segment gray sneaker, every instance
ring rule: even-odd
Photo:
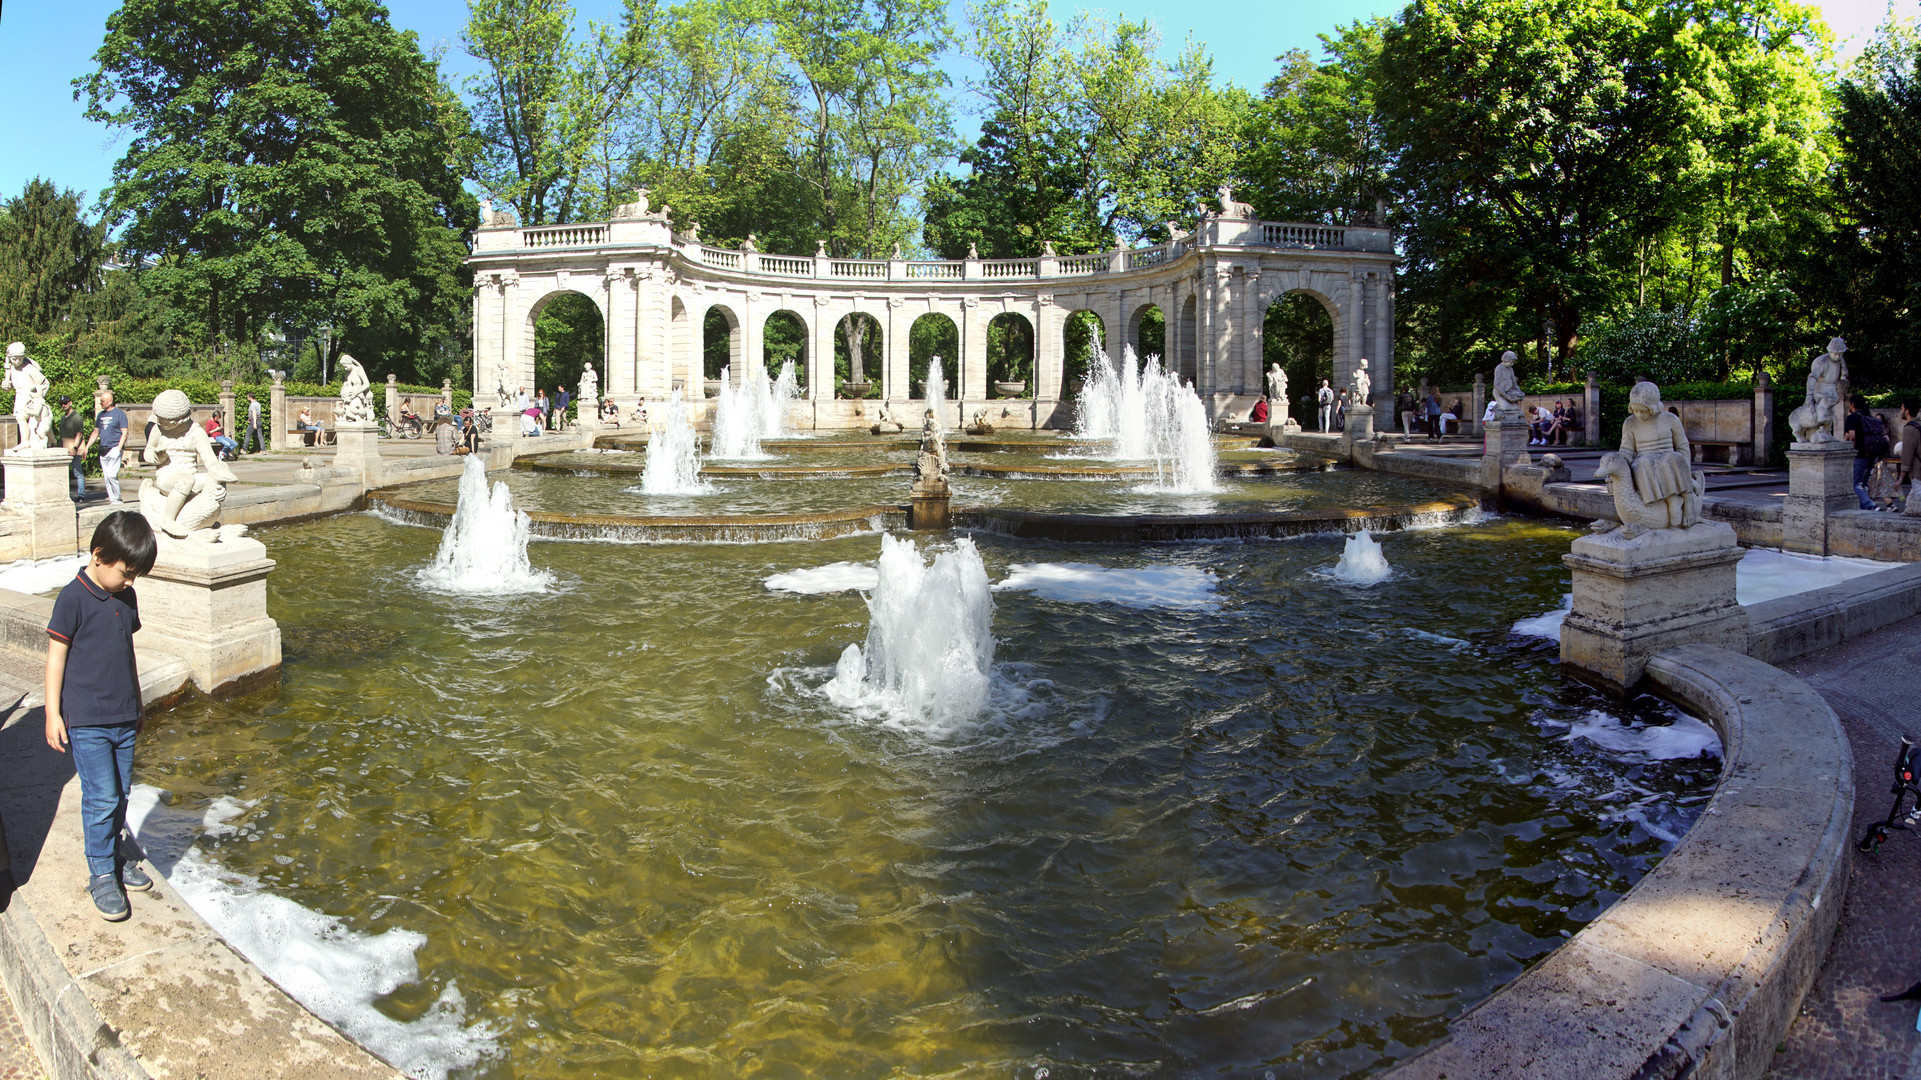
[[[87,887],[99,915],[107,922],[125,921],[130,915],[130,906],[123,888],[114,874],[90,875]]]
[[[154,882],[137,861],[128,861],[121,864],[120,871],[120,881],[125,889],[143,892],[152,889]]]

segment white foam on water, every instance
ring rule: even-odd
[[[644,494],[699,494],[713,490],[712,485],[701,480],[699,444],[691,416],[680,394],[672,394],[663,402],[655,402],[652,412],[659,425],[650,437],[640,488]]]
[[[1149,356],[1143,364],[1129,345],[1117,365],[1097,346],[1077,405],[1076,436],[1106,441],[1106,456],[1118,460],[1153,462],[1157,479],[1134,490],[1142,492],[1200,494],[1220,491],[1216,469],[1218,458],[1204,407],[1193,385],[1184,383],[1176,373],[1164,370],[1159,357]]]
[[[1571,610],[1573,596],[1570,592],[1564,594],[1560,608],[1548,612],[1516,621],[1511,628],[1511,632],[1519,635],[1545,638],[1559,642],[1561,635],[1562,625]]]
[[[344,921],[267,892],[257,879],[216,866],[193,842],[199,834],[228,835],[237,831],[231,820],[252,806],[227,797],[216,798],[199,821],[164,809],[165,792],[137,783],[130,792],[128,821],[150,861],[166,870],[167,883],[225,940],[293,998],[352,1039],[417,1080],[440,1080],[498,1054],[500,1033],[492,1023],[465,1023],[465,1001],[451,982],[425,1014],[410,1022],[397,1021],[376,1008],[375,1001],[421,978],[415,954],[427,941],[426,935],[400,928],[370,935],[351,929]]]
[[[1346,539],[1341,559],[1331,571],[1335,578],[1352,584],[1371,585],[1386,580],[1393,572],[1378,542],[1373,539],[1369,531],[1364,529]]]
[[[1736,568],[1736,601],[1743,605],[1751,605],[1785,596],[1822,589],[1864,575],[1898,567],[1904,564],[1840,556],[1818,556],[1789,553],[1773,549],[1748,549]],[[1510,629],[1517,634],[1560,640],[1562,624],[1571,608],[1572,594],[1568,592],[1557,610],[1517,621]]]
[[[67,555],[37,560],[25,559],[0,565],[0,589],[35,595],[64,587],[89,563],[90,554]]]
[[[879,577],[879,570],[874,565],[849,562],[837,562],[818,567],[798,569],[775,574],[763,580],[765,588],[771,591],[808,595],[815,595],[845,591],[871,591],[876,587]]]
[[[1566,740],[1582,739],[1610,753],[1633,756],[1645,760],[1671,760],[1695,758],[1704,755],[1721,756],[1722,743],[1712,727],[1695,717],[1677,713],[1670,725],[1641,725],[1628,722],[1605,712],[1595,710],[1572,722]]]
[[[770,380],[764,364],[748,363],[738,386],[733,383],[730,366],[723,369],[712,418],[711,457],[734,460],[770,458],[761,448],[761,439],[782,436],[786,430],[790,407],[798,396],[797,379],[792,361],[784,362],[777,377]]]
[[[1737,601],[1746,606],[1789,595],[1820,589],[1867,574],[1898,567],[1905,564],[1839,556],[1818,556],[1790,553],[1774,549],[1750,548],[1737,566]]]
[[[1217,576],[1210,571],[1187,567],[1112,568],[1094,564],[1076,563],[1016,564],[1009,564],[1007,577],[993,587],[994,591],[1028,591],[1045,599],[1074,603],[1108,603],[1137,608],[1213,608],[1219,605]]]
[[[1446,636],[1410,627],[1403,627],[1401,632],[1417,640],[1440,645],[1453,649],[1473,648],[1471,643],[1465,640]]]
[[[991,630],[994,607],[985,567],[971,538],[959,538],[951,550],[937,551],[928,565],[913,540],[884,535],[874,588],[867,600],[871,623],[864,645],[849,644],[837,662],[835,676],[822,688],[831,703],[846,711],[931,738],[948,739],[972,726],[987,704],[993,682],[994,641]]]
[[[420,584],[428,588],[471,594],[498,595],[547,592],[554,582],[553,573],[531,567],[527,553],[531,523],[528,515],[515,509],[507,484],[498,481],[489,493],[485,466],[481,454],[468,457],[459,484],[458,506],[445,531],[434,561],[417,573]]]

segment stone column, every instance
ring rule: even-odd
[[[808,398],[814,402],[829,401],[834,398],[833,337],[833,310],[821,296],[814,296],[812,300],[814,314],[809,326],[809,346],[807,352],[808,374]]]
[[[965,402],[985,400],[987,393],[986,356],[988,314],[982,311],[977,298],[968,297],[963,300],[963,324],[961,328],[962,356],[953,426],[958,428],[965,424]]]
[[[1736,598],[1736,566],[1744,553],[1728,523],[1704,521],[1684,529],[1654,529],[1628,540],[1623,529],[1575,539],[1563,561],[1572,569],[1574,601],[1561,634],[1561,662],[1575,674],[1617,692],[1626,692],[1641,680],[1649,658],[1661,650],[1683,644],[1707,644],[1746,654],[1750,620]]]
[[[1242,277],[1240,342],[1243,360],[1241,367],[1241,391],[1248,394],[1259,394],[1264,386],[1262,371],[1263,343],[1262,309],[1259,283],[1263,274],[1257,269],[1249,267]]]
[[[1124,299],[1124,291],[1115,291],[1102,294],[1103,346],[1112,362],[1118,364],[1124,355],[1127,331]]]
[[[1515,463],[1527,451],[1528,425],[1524,419],[1516,416],[1511,418],[1502,417],[1483,425],[1484,452],[1481,467],[1480,485],[1484,490],[1498,494],[1501,490],[1503,473],[1506,467]]]
[[[275,373],[270,387],[268,408],[269,444],[273,450],[282,450],[287,448],[289,438],[288,431],[290,418],[287,413],[286,391],[281,376]]]
[[[1035,335],[1031,390],[1033,399],[1037,402],[1059,399],[1062,389],[1064,361],[1062,354],[1062,336],[1063,330],[1059,307],[1055,304],[1052,295],[1042,294],[1035,298],[1032,315]],[[1037,423],[1042,414],[1037,410]]]
[[[398,404],[399,396],[397,386],[397,374],[388,374],[384,394],[385,414],[390,424],[398,414]]]
[[[1475,375],[1470,406],[1471,416],[1462,418],[1462,433],[1477,433],[1482,430],[1481,419],[1485,412],[1487,402],[1485,376],[1477,371]]]
[[[453,404],[453,390],[450,378],[443,378],[443,385],[441,389],[441,401],[451,412]]]
[[[1771,458],[1774,430],[1775,393],[1765,370],[1759,370],[1756,374],[1751,429],[1753,438],[1752,451],[1752,464],[1764,468]]]
[[[178,655],[187,663],[197,690],[214,697],[233,696],[277,680],[282,658],[281,638],[276,622],[266,614],[266,578],[275,566],[261,541],[242,536],[209,543],[162,538],[156,566],[139,584],[143,609],[149,613],[136,645]]]
[[[904,386],[907,367],[906,358],[910,342],[910,323],[904,309],[905,301],[896,295],[886,299],[886,316],[883,331],[883,348],[878,379],[881,385],[881,401],[895,401],[906,397]]]
[[[1836,439],[1825,443],[1791,443],[1788,452],[1789,492],[1782,506],[1782,547],[1786,550],[1817,555],[1828,555],[1828,515],[1858,508],[1858,500],[1852,486],[1853,445]]]
[[[381,464],[381,457],[378,446],[378,423],[369,422],[335,422],[336,450],[333,461],[334,467],[353,469],[360,472],[363,484],[369,488],[376,485]],[[504,435],[517,438],[518,428],[516,423],[506,423],[497,417],[494,433],[496,440]]]
[[[238,418],[236,412],[236,396],[232,379],[223,379],[220,383],[218,402],[223,419],[222,427],[226,434],[237,439],[244,437],[245,433],[244,418]]]
[[[1597,447],[1601,445],[1601,393],[1596,373],[1591,371],[1587,375],[1583,407],[1583,436],[1587,447]]]
[[[80,547],[75,506],[71,494],[71,454],[62,447],[23,448],[18,446],[0,454],[6,497],[0,509],[25,524],[32,558],[71,555]]]

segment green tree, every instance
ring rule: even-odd
[[[1305,51],[1293,50],[1279,58],[1282,68],[1248,109],[1241,139],[1242,155],[1235,172],[1243,183],[1235,192],[1267,219],[1334,223],[1380,222],[1380,206],[1388,194],[1389,149],[1373,96],[1384,20],[1352,24],[1320,39],[1328,59],[1317,65]]]
[[[0,331],[13,340],[73,329],[68,325],[89,295],[102,284],[102,267],[107,255],[106,229],[103,223],[88,223],[81,209],[82,196],[71,190],[61,191],[51,182],[38,177],[28,182],[21,194],[0,205]]]
[[[413,376],[422,355],[446,356],[444,340],[466,308],[464,237],[477,221],[473,199],[461,190],[450,146],[465,122],[411,33],[396,32],[377,0],[266,0],[242,10],[208,0],[131,0],[110,16],[94,72],[75,82],[88,99],[88,117],[132,130],[106,200],[110,220],[126,221],[123,238],[129,257],[154,261],[143,281],[168,301],[174,330],[234,360],[255,361],[267,330],[332,322],[337,343],[367,356],[370,369]]]

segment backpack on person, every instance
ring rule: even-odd
[[[1892,451],[1887,424],[1882,418],[1871,412],[1863,412],[1863,448],[1866,456],[1877,460],[1886,456]]]

